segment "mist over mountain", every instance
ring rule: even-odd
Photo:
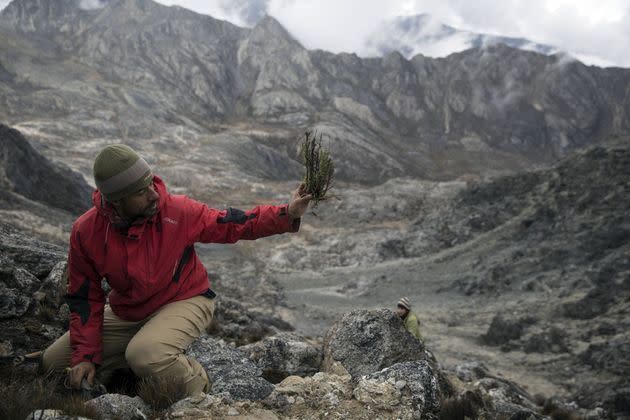
[[[386,55],[391,52],[398,51],[409,59],[418,54],[435,57],[441,57],[456,51],[460,51],[472,48],[480,48],[498,44],[502,44],[514,48],[536,52],[547,55],[560,52],[557,48],[547,45],[537,43],[524,38],[519,38],[482,34],[460,30],[444,24],[427,14],[409,16],[400,16],[382,23],[367,40],[367,50],[373,51],[379,55]]]

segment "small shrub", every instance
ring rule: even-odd
[[[186,398],[185,385],[182,378],[155,378],[143,378],[138,381],[138,395],[155,410],[157,411],[166,409],[176,402]]]
[[[312,195],[313,206],[316,207],[319,202],[328,199],[327,194],[331,187],[334,174],[334,166],[329,151],[322,147],[322,135],[320,134],[318,139],[317,133],[306,131],[300,145],[300,155],[303,161],[306,171],[303,181],[306,186],[306,192]]]

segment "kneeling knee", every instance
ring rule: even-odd
[[[161,369],[163,365],[167,365],[172,357],[168,352],[163,351],[159,345],[152,344],[136,343],[132,341],[127,347],[125,354],[125,358],[128,365],[137,375],[142,376],[150,375]]]

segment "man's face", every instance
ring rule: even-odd
[[[407,309],[401,306],[398,306],[396,310],[397,315],[402,318],[403,318],[407,315],[408,311]]]
[[[133,194],[113,203],[119,215],[125,219],[132,220],[139,218],[147,218],[152,216],[157,213],[158,209],[159,195],[152,184],[147,187]]]

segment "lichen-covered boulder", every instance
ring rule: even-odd
[[[187,355],[196,359],[203,366],[207,373],[211,384],[209,394],[228,393],[236,400],[259,400],[268,396],[273,390],[273,385],[262,377],[262,369],[257,366],[238,350],[229,346],[222,341],[203,335],[194,341],[186,351]]]
[[[364,375],[376,372],[400,362],[423,360],[427,357],[422,343],[406,331],[400,318],[392,310],[382,309],[376,310],[357,310],[347,313],[328,330],[324,342],[324,357],[322,365],[322,371],[330,371],[336,361],[343,366],[355,380]]]
[[[33,292],[36,290],[40,282],[37,278],[27,271],[21,268],[12,268],[14,269],[2,270],[0,277],[0,319],[20,317],[26,313],[31,305]]]
[[[399,403],[411,408],[416,417],[432,415],[437,415],[440,410],[440,388],[438,375],[427,360],[398,363],[390,367],[363,377],[355,389],[355,397],[359,398],[358,391],[367,389],[368,385],[372,388],[380,384],[382,389],[387,384],[391,385],[386,389],[394,388],[397,392]],[[389,391],[390,397],[394,396],[393,391]],[[384,403],[392,398],[381,401]]]
[[[138,420],[146,420],[151,412],[151,408],[139,397],[132,397],[120,394],[105,394],[101,396],[87,401],[86,405],[94,409],[100,414],[102,418],[116,418]]]
[[[263,377],[273,383],[278,383],[287,377],[292,375],[303,376],[312,375],[319,371],[322,360],[322,353],[320,349],[307,342],[303,337],[293,333],[280,333],[274,336],[268,337],[256,343],[240,347],[238,349],[263,370]]]
[[[39,295],[39,301],[53,307],[58,308],[63,304],[63,299],[66,292],[66,286],[64,276],[64,272],[66,268],[67,262],[64,260],[58,262],[52,269],[48,275],[41,283],[36,293]]]

